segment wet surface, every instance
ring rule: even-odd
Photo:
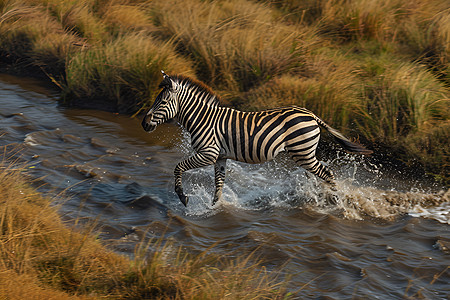
[[[223,199],[214,208],[210,205],[213,189],[213,167],[190,171],[184,176],[184,187],[191,200],[185,209],[173,191],[173,169],[176,163],[191,154],[188,135],[174,124],[165,124],[149,135],[141,129],[140,119],[99,111],[67,108],[58,104],[57,93],[34,80],[0,75],[0,145],[7,156],[27,163],[28,173],[40,190],[53,196],[65,220],[97,220],[102,238],[114,241],[116,251],[132,255],[135,247],[143,238],[158,238],[162,236],[191,252],[202,251],[215,244],[211,251],[233,258],[256,252],[269,269],[279,269],[292,276],[290,287],[293,291],[304,287],[299,295],[306,298],[328,297],[332,299],[402,299],[409,296],[431,299],[449,299],[450,287],[450,208],[448,191],[437,185],[414,181],[367,159],[343,154],[327,162],[338,177],[338,191],[331,192],[313,176],[294,166],[288,158],[282,155],[273,162],[255,166],[229,161]]]

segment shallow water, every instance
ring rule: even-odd
[[[66,198],[55,197],[55,203],[61,203],[61,212],[66,220],[98,220],[102,238],[115,241],[116,250],[131,255],[136,244],[142,239],[163,236],[191,252],[202,251],[215,244],[211,251],[231,257],[238,257],[255,251],[269,269],[281,269],[283,273],[291,274],[290,288],[294,291],[304,287],[299,294],[300,298],[355,299],[401,299],[410,296],[432,299],[450,299],[450,213],[449,192],[442,187],[408,177],[371,160],[342,153],[327,162],[338,177],[338,192],[330,191],[313,176],[294,166],[288,158],[282,155],[272,162],[260,165],[249,165],[229,161],[223,200],[213,209],[210,204],[213,189],[213,167],[190,171],[184,177],[185,190],[190,197],[190,204],[185,209],[173,191],[173,169],[177,162],[191,154],[188,135],[175,125],[166,123],[149,135],[140,128],[140,120],[101,111],[72,109],[58,105],[57,93],[36,80],[0,75],[0,145],[6,149],[6,155],[26,162],[29,173],[41,190],[52,195],[63,194]]]

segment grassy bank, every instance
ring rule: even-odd
[[[21,169],[2,163],[0,167],[0,299],[96,299],[100,298],[119,299],[286,299],[290,297],[274,275],[269,275],[261,263],[254,264],[254,257],[242,257],[234,259],[225,259],[206,252],[196,256],[189,255],[169,244],[162,245],[161,241],[142,243],[136,251],[136,257],[132,260],[108,250],[96,239],[92,228],[71,229],[61,221],[56,208],[50,205],[51,201],[40,194],[28,184]]]
[[[158,1],[120,0],[0,0],[0,61],[16,68],[43,72],[60,87],[65,100],[76,105],[96,107],[128,113],[133,113],[152,103],[161,78],[159,70],[193,76],[212,86],[224,98],[224,103],[241,109],[254,110],[293,104],[309,108],[333,126],[354,137],[360,137],[364,142],[393,153],[408,164],[418,164],[448,182],[450,145],[450,7],[447,0],[344,0],[268,1],[230,0],[225,1],[177,0]]]

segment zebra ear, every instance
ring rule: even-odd
[[[159,88],[167,88],[174,91],[177,89],[177,85],[172,79],[169,75],[168,75],[162,70],[161,70],[164,79],[162,81],[159,86]]]

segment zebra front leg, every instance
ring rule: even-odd
[[[182,184],[182,176],[184,172],[191,169],[198,168],[209,165],[213,164],[216,162],[218,155],[218,151],[214,148],[207,148],[190,157],[182,162],[178,163],[174,171],[175,179],[175,190],[181,202],[186,206],[187,206],[189,200],[187,196],[184,194]]]
[[[224,183],[226,172],[226,159],[220,159],[218,160],[217,160],[214,167],[215,171],[215,185],[216,187],[214,197],[212,203],[213,207],[219,199],[222,197],[222,191]]]

